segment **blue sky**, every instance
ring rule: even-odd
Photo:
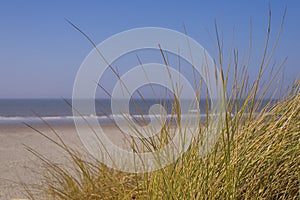
[[[214,20],[218,22],[219,30],[224,39],[224,51],[229,48],[233,30],[235,35],[234,46],[242,51],[249,48],[250,17],[252,17],[253,31],[253,61],[248,73],[254,79],[258,69],[257,64],[262,53],[266,34],[269,1],[260,0],[248,1],[207,1],[105,1],[17,1],[0,1],[0,98],[52,98],[71,97],[73,84],[77,71],[85,57],[92,49],[91,45],[83,36],[67,23],[65,19],[70,20],[90,36],[97,44],[114,34],[133,28],[151,26],[168,28],[183,32],[183,22],[186,27],[189,36],[195,39],[206,48],[211,56],[216,58],[217,54],[214,30]],[[285,5],[287,5],[287,13],[283,32],[273,59],[279,64],[285,57],[288,57],[285,67],[285,87],[294,79],[299,78],[300,67],[298,62],[300,45],[299,39],[300,31],[300,1],[294,0],[287,1],[271,1],[272,19],[272,29],[271,45],[276,35]]]

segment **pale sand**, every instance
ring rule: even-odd
[[[29,146],[36,150],[43,155],[52,160],[59,163],[66,163],[67,159],[63,154],[61,149],[39,134],[30,128],[24,125],[0,125],[0,195],[0,199],[25,198],[24,192],[22,187],[19,183],[23,181],[29,184],[39,183],[40,179],[37,174],[32,172],[32,170],[41,171],[38,166],[42,163],[39,159],[25,149],[24,145]],[[66,143],[68,145],[79,150],[85,150],[78,136],[74,125],[67,125],[57,124],[52,126],[61,136]],[[107,124],[103,126],[105,131],[114,140],[120,144],[124,141],[124,137],[117,128],[112,125]],[[32,125],[36,128],[48,136],[56,138],[49,128],[44,125]]]

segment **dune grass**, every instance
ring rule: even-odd
[[[43,161],[45,169],[43,182],[38,188],[41,196],[32,195],[30,188],[26,187],[30,199],[40,199],[42,195],[47,199],[72,199],[76,200],[113,199],[298,199],[300,187],[300,107],[300,80],[295,81],[292,87],[279,99],[275,103],[270,92],[270,85],[274,83],[276,73],[272,75],[268,83],[261,84],[262,77],[271,59],[273,51],[277,44],[277,39],[270,55],[266,55],[269,44],[270,29],[268,28],[266,43],[257,80],[250,84],[247,77],[248,60],[244,64],[238,61],[238,55],[236,50],[232,50],[233,62],[230,62],[226,74],[222,69],[224,65],[219,37],[217,38],[220,56],[219,61],[224,86],[228,101],[226,105],[226,113],[234,113],[234,115],[227,114],[219,137],[211,152],[204,157],[200,156],[199,147],[200,143],[195,140],[190,147],[175,163],[154,172],[134,174],[121,172],[108,168],[92,157],[88,158],[81,153],[71,149],[61,140],[57,143],[69,156],[73,163],[71,168],[54,163],[41,155],[33,149],[27,148]],[[164,134],[170,132],[170,126],[164,126]],[[148,142],[156,149],[158,143],[153,142]],[[228,81],[231,71],[234,75],[232,81]],[[210,121],[205,121],[204,127]],[[231,87],[228,83],[233,83]]]
[[[278,102],[267,110],[263,110],[250,118],[249,114],[243,116],[240,111],[234,117],[228,116],[228,128],[224,128],[222,133],[225,137],[221,137],[211,153],[202,158],[199,154],[197,143],[193,143],[187,152],[174,163],[160,170],[145,174],[130,174],[116,171],[108,168],[95,160],[87,159],[79,153],[71,150],[67,146],[63,147],[69,154],[73,161],[72,169],[53,163],[32,150],[30,150],[43,160],[45,165],[44,183],[38,188],[50,199],[180,199],[299,199],[300,145],[300,96],[299,91],[300,87],[299,80],[290,92],[288,96]],[[31,195],[31,199],[41,199]]]

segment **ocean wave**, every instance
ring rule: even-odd
[[[94,115],[74,116],[73,115],[69,116],[45,116],[41,117],[37,116],[0,116],[0,124],[23,123],[36,123],[43,122],[43,120],[47,121],[48,122],[62,122],[60,123],[72,122],[77,119],[82,119],[87,120],[92,119],[96,119],[100,122],[111,122],[114,120],[128,120],[128,119],[140,121],[150,121],[153,119],[157,119],[161,120],[163,119],[168,120],[177,119],[176,115],[169,114],[167,115],[127,115],[118,114],[120,115],[114,115],[110,115],[98,116]],[[182,118],[186,118],[187,116],[191,117],[200,117],[201,119],[205,119],[206,115],[207,114],[202,114],[198,115],[194,114],[190,114],[186,115],[182,114],[181,116]]]

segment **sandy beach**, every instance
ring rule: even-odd
[[[15,125],[0,124],[0,199],[25,198],[23,187],[19,184],[23,181],[28,184],[34,184],[39,183],[39,176],[32,171],[42,171],[39,168],[41,161],[26,149],[24,145],[29,146],[48,158],[58,163],[67,164],[67,159],[62,150],[47,139],[32,129],[23,124]],[[85,150],[78,136],[74,125],[70,124],[54,124],[52,126],[61,136],[68,146],[84,151]],[[117,128],[110,124],[103,126],[103,130],[121,143],[120,137],[120,133]],[[46,125],[40,124],[33,125],[33,126],[51,138],[55,138],[55,135]]]

